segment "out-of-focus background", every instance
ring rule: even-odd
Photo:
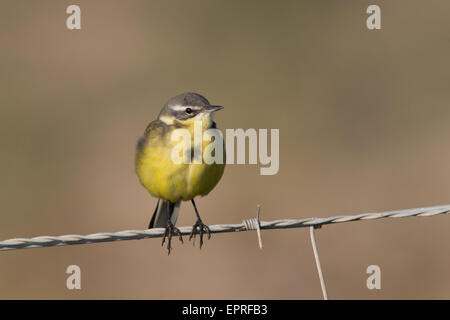
[[[229,1],[222,0],[168,1],[23,1],[3,0],[0,11],[0,238],[92,233],[146,228],[156,202],[139,183],[134,171],[135,142],[169,97],[185,91],[201,92],[213,103],[226,106],[215,117],[220,128],[280,128],[280,172],[273,176],[260,176],[258,165],[229,165],[221,182],[209,196],[198,200],[199,211],[207,224],[237,223],[256,214],[256,204],[262,204],[262,220],[297,218],[400,209],[450,203],[450,107],[450,3],[446,1],[376,1],[381,8],[382,30],[370,31],[366,27],[368,1]],[[262,231],[264,249],[259,251],[255,232],[213,235],[201,251],[186,240],[184,246],[174,239],[174,250],[170,257],[157,239],[0,252],[0,298],[117,299],[321,299],[321,292],[307,229]],[[449,216],[436,217],[381,220],[324,226],[316,235],[330,299],[450,299]],[[82,30],[72,32],[66,28],[66,6],[77,3],[81,8]],[[73,263],[81,267],[82,290],[67,290],[65,268]],[[366,268],[373,264],[381,266],[381,290],[366,289]],[[195,222],[193,209],[185,202],[178,225],[191,225]]]

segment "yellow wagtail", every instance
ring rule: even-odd
[[[197,218],[189,238],[190,240],[197,232],[200,236],[200,249],[203,243],[203,234],[207,233],[210,239],[210,230],[202,221],[198,212],[194,199],[197,195],[206,196],[216,185],[223,175],[225,164],[225,151],[223,151],[224,158],[221,163],[206,164],[205,162],[186,161],[182,163],[173,162],[172,151],[180,142],[172,140],[172,133],[177,129],[185,129],[190,133],[191,143],[186,145],[190,152],[191,158],[195,153],[195,148],[201,148],[201,155],[211,141],[202,141],[199,147],[194,145],[194,123],[201,123],[202,137],[204,132],[211,128],[216,128],[212,113],[224,107],[211,105],[205,97],[195,93],[183,93],[172,98],[164,105],[157,119],[151,122],[147,127],[143,137],[138,140],[136,158],[136,172],[142,185],[149,191],[151,195],[159,199],[148,228],[160,227],[166,229],[162,243],[168,238],[168,251],[170,255],[172,235],[178,235],[181,242],[183,242],[180,230],[174,226],[178,217],[181,201],[192,201]]]

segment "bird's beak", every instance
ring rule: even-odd
[[[217,111],[224,108],[222,107],[224,106],[210,105],[205,108],[206,111],[211,113]]]

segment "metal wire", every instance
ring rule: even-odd
[[[310,230],[310,235],[312,247],[316,264],[317,270],[319,277],[323,298],[324,300],[328,300],[328,296],[327,294],[326,287],[324,279],[318,252],[315,238],[314,231],[316,227],[311,225]]]
[[[17,238],[0,241],[0,250],[9,250],[31,248],[81,244],[130,240],[149,238],[158,238],[164,235],[165,228],[155,228],[144,230],[130,230],[115,232],[99,233],[84,235],[42,236],[31,238]],[[400,218],[416,216],[427,217],[433,216],[450,212],[450,205],[437,206],[373,213],[364,213],[356,215],[342,215],[325,218],[285,219],[270,221],[259,221],[259,227],[261,230],[266,229],[280,229],[316,226],[320,227],[327,224],[342,223],[363,220],[374,220],[384,218]],[[255,229],[244,221],[242,224],[221,224],[209,226],[211,233],[218,233],[248,231]],[[179,228],[183,235],[187,235],[191,233],[193,227],[187,226]]]

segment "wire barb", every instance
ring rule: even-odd
[[[243,220],[243,224],[245,225],[246,230],[256,230],[258,239],[259,248],[262,249],[262,242],[261,231],[260,212],[260,206],[258,203],[257,208],[257,216],[256,218],[248,219]]]
[[[118,241],[125,240],[132,240],[148,238],[161,238],[164,234],[165,228],[153,228],[145,230],[128,230],[110,233],[100,233],[84,235],[43,236],[31,238],[17,238],[0,241],[0,250],[9,250],[31,248],[81,244]],[[265,229],[280,229],[306,227],[363,220],[372,220],[384,218],[402,218],[415,216],[428,217],[449,213],[450,211],[450,205],[442,205],[440,206],[427,207],[376,213],[366,213],[355,215],[345,215],[326,218],[283,219],[266,222],[258,219],[258,223],[253,223],[257,231]],[[215,233],[236,232],[252,230],[252,223],[247,224],[244,222],[240,224],[221,224],[209,226],[211,234]],[[192,227],[179,227],[180,231],[182,235],[188,235],[192,232]]]

